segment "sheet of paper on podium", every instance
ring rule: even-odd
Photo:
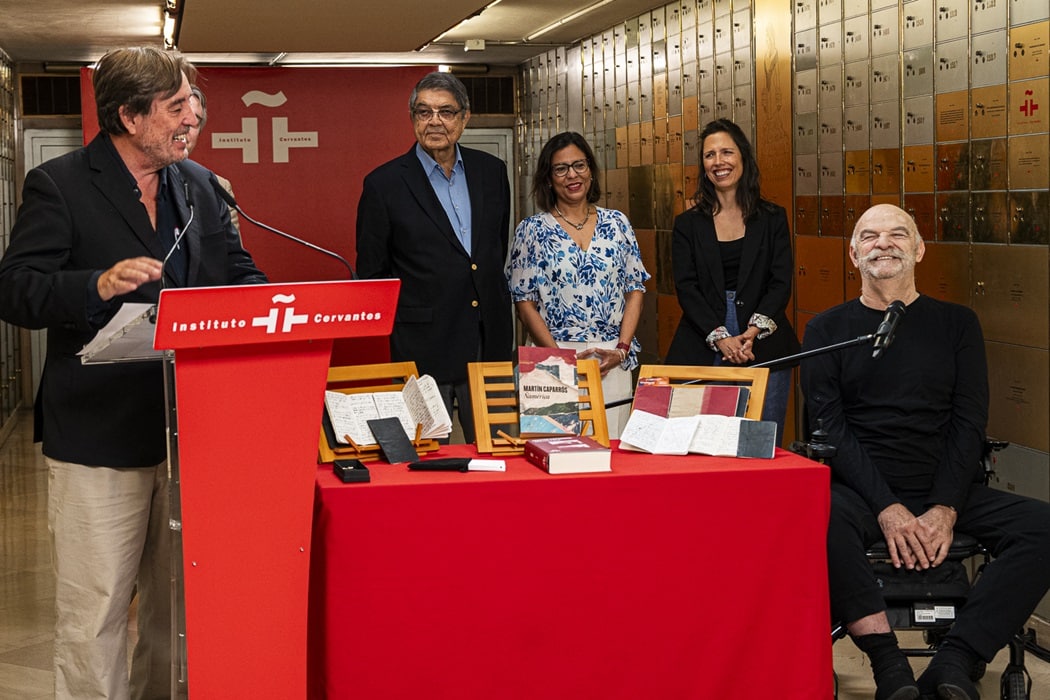
[[[113,317],[78,354],[83,364],[97,364],[153,360],[162,358],[165,351],[154,349],[155,315],[156,305],[145,303],[128,303],[123,305]]]

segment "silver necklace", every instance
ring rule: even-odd
[[[568,224],[574,227],[577,231],[581,231],[588,221],[590,213],[589,206],[586,212],[585,219],[581,223],[577,224],[572,222],[568,220],[560,210],[556,204],[555,209],[560,218]]]

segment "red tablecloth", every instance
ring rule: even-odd
[[[613,449],[613,473],[551,476],[519,458],[508,458],[506,474],[409,472],[405,465],[370,464],[371,484],[341,484],[326,466],[318,471],[311,585],[310,697],[315,698],[503,700],[597,699],[812,700],[832,697],[832,670],[825,553],[829,476],[825,467],[780,450],[774,460],[654,456]],[[471,447],[449,446],[432,456],[473,455]]]

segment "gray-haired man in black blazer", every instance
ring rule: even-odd
[[[450,74],[437,72],[426,75],[415,87],[408,104],[417,142],[407,153],[375,169],[365,178],[357,215],[357,273],[363,278],[400,278],[401,288],[390,345],[392,361],[414,361],[420,373],[434,376],[451,414],[456,405],[467,443],[475,440],[467,377],[467,362],[511,360],[513,348],[512,307],[503,270],[509,243],[510,194],[505,163],[486,153],[457,145],[470,116],[468,95],[461,81]]]

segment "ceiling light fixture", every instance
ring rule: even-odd
[[[532,34],[525,37],[526,42],[530,41],[564,25],[578,19],[591,12],[607,5],[613,2],[613,0],[600,0],[600,1],[560,19],[555,22],[540,29]]]
[[[176,41],[181,20],[181,13],[178,6],[178,0],[164,0],[163,7],[163,22],[162,35],[165,49],[173,51],[176,47]]]

